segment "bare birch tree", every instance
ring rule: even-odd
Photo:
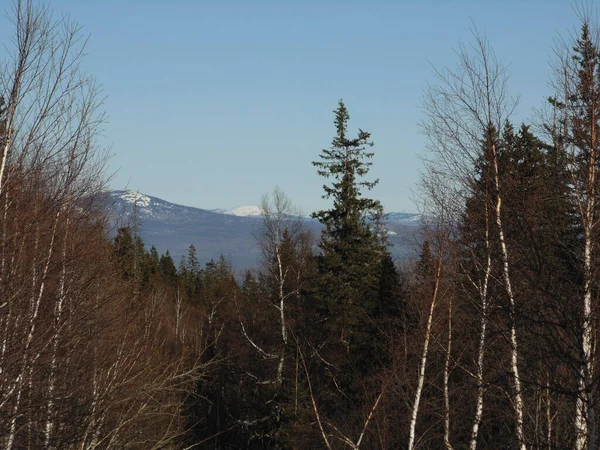
[[[144,315],[143,302],[132,302],[127,288],[116,273],[110,246],[105,239],[105,219],[100,209],[105,178],[105,153],[97,146],[96,137],[103,120],[98,87],[80,66],[86,45],[78,25],[66,17],[53,19],[50,9],[27,0],[16,0],[8,16],[14,27],[13,38],[0,56],[0,98],[4,99],[0,123],[0,202],[2,209],[0,252],[0,412],[0,445],[4,448],[147,448],[172,446],[182,429],[179,412],[185,396],[197,378],[201,364],[187,354],[167,354],[161,334],[161,317]],[[143,436],[139,432],[141,424],[149,424]],[[149,327],[152,333],[142,331]]]
[[[279,187],[276,187],[271,196],[265,194],[261,203],[261,209],[263,218],[262,235],[258,240],[262,255],[262,271],[265,279],[271,281],[273,297],[271,304],[279,313],[280,345],[275,382],[277,386],[281,386],[283,379],[283,373],[286,347],[288,346],[288,324],[286,320],[286,303],[293,298],[299,297],[308,268],[303,267],[307,260],[289,254],[291,249],[296,253],[302,253],[301,246],[306,244],[306,235],[304,230],[300,212],[293,206],[290,200]]]
[[[487,203],[484,199],[485,217],[485,228],[484,232],[485,252],[485,263],[476,265],[478,270],[476,272],[482,275],[476,280],[469,277],[478,294],[480,302],[480,330],[478,342],[476,369],[477,394],[476,399],[475,413],[473,418],[469,449],[475,450],[477,447],[478,434],[483,412],[483,406],[485,389],[484,380],[484,359],[486,344],[489,309],[489,287],[492,268],[490,233],[489,212]]]
[[[484,38],[475,33],[475,43],[471,48],[461,45],[458,51],[458,69],[436,71],[437,82],[427,89],[424,101],[427,118],[424,127],[437,168],[448,180],[468,190],[473,182],[474,169],[479,158],[483,158],[490,169],[491,188],[487,200],[490,205],[496,232],[494,239],[500,247],[503,286],[508,301],[509,321],[510,370],[512,383],[511,401],[514,407],[515,433],[519,448],[526,449],[524,426],[524,404],[519,366],[519,344],[516,326],[518,302],[513,286],[511,271],[511,255],[505,233],[503,203],[504,192],[499,171],[499,141],[498,137],[511,115],[515,103],[508,98],[506,70],[498,61]]]
[[[408,448],[412,450],[415,446],[417,441],[417,423],[426,375],[426,370],[431,343],[435,340],[433,327],[436,308],[447,293],[443,281],[444,273],[448,265],[453,227],[455,206],[453,196],[449,194],[453,191],[441,184],[444,180],[440,178],[434,168],[428,166],[428,171],[421,180],[422,195],[423,229],[423,238],[432,254],[432,267],[425,269],[432,272],[419,275],[425,278],[419,282],[427,287],[420,293],[425,295],[424,301],[428,302],[428,309],[423,327],[423,342],[418,367],[417,383],[410,411],[409,437]],[[452,304],[450,299],[448,303],[448,321],[447,344],[445,350],[443,378],[444,411],[443,415],[444,427],[444,443],[447,449],[451,449],[450,430],[449,366],[451,362],[452,332]]]
[[[267,298],[263,299],[271,307],[277,310],[279,342],[275,350],[266,350],[249,336],[242,320],[242,332],[246,339],[264,358],[277,360],[276,370],[272,381],[277,388],[281,387],[283,380],[283,375],[289,336],[289,326],[287,314],[288,303],[294,299],[298,299],[309,272],[309,262],[306,257],[310,250],[310,237],[304,228],[301,214],[278,186],[271,195],[265,195],[261,201],[262,221],[261,231],[257,233],[256,238],[262,255],[261,268],[259,277],[266,287],[265,294]]]

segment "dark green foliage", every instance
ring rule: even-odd
[[[600,117],[600,50],[592,40],[588,23],[584,21],[580,37],[577,41],[574,50],[574,59],[578,69],[576,90],[569,95],[567,99],[572,116],[568,128],[567,142],[574,145],[578,150],[577,155],[582,163],[578,165],[585,169],[589,158],[598,151],[600,144],[600,131],[597,126],[590,126],[591,123],[597,125]]]
[[[381,261],[386,253],[386,242],[380,228],[380,222],[383,216],[383,208],[379,201],[364,197],[364,190],[371,190],[379,180],[367,181],[362,178],[368,174],[373,153],[366,150],[374,145],[370,140],[370,133],[360,130],[356,139],[347,138],[347,123],[350,115],[341,99],[338,108],[334,111],[336,134],[329,149],[322,149],[320,160],[312,163],[317,167],[319,175],[332,180],[331,184],[322,186],[325,192],[322,198],[333,199],[333,206],[329,209],[315,212],[312,216],[320,221],[325,226],[319,246],[321,253],[318,260],[322,291],[335,315],[351,323],[356,321],[364,307],[370,313],[375,306],[370,298],[378,287]]]
[[[149,259],[151,269],[152,273],[155,273],[159,268],[159,256],[156,247],[153,245],[150,250]]]
[[[200,299],[202,288],[202,271],[199,262],[197,258],[195,246],[192,243],[189,248],[186,264],[186,269],[185,282],[188,299],[193,302],[197,303]]]
[[[113,246],[119,269],[121,275],[124,280],[133,281],[138,292],[147,290],[151,284],[151,277],[153,272],[154,262],[152,258],[152,254],[148,254],[140,237],[133,234],[130,227],[122,227],[118,229],[117,235],[114,239]]]
[[[503,229],[510,256],[510,270],[513,291],[518,303],[517,328],[520,343],[520,374],[526,395],[532,395],[540,384],[549,383],[562,392],[568,391],[566,380],[575,378],[571,375],[564,377],[572,364],[573,334],[568,329],[577,311],[577,299],[581,296],[576,282],[581,276],[573,255],[580,246],[581,231],[576,222],[570,190],[571,175],[568,169],[568,159],[561,145],[547,145],[524,124],[516,131],[510,123],[505,123],[500,133],[492,129],[482,145],[482,157],[478,164],[456,241],[460,270],[459,284],[465,304],[461,308],[466,319],[481,314],[480,292],[472,282],[482,286],[488,250],[491,257],[491,271],[487,293],[488,311],[485,375],[493,385],[503,389],[510,384],[506,369],[507,348],[497,338],[508,335],[509,320],[506,292],[502,282],[501,250],[497,239],[498,231],[494,213],[496,193],[493,178],[493,169],[484,163],[488,143],[493,140],[498,151],[499,181],[501,188]],[[486,394],[487,402],[497,406],[484,411],[485,420],[480,431],[482,442],[498,439],[511,440],[511,433],[499,434],[504,424],[512,419],[501,412],[510,406],[502,395],[497,395],[490,389]],[[477,322],[468,322],[453,337],[460,342],[467,342],[481,330]],[[475,360],[476,348],[466,345],[462,350],[467,360]],[[547,370],[548,366],[554,368],[550,374]]]
[[[387,361],[387,338],[382,331],[388,314],[398,314],[401,307],[399,283],[393,262],[389,256],[382,224],[383,208],[379,201],[366,197],[365,193],[377,185],[378,180],[370,181],[365,179],[372,164],[370,133],[359,130],[357,138],[349,138],[347,134],[349,114],[342,100],[334,112],[336,133],[330,148],[322,150],[319,161],[313,162],[320,175],[331,181],[323,186],[325,199],[333,200],[332,208],[315,212],[312,216],[325,226],[319,243],[320,253],[317,258],[318,275],[315,286],[312,328],[307,330],[308,347],[303,350],[312,355],[317,348],[320,356],[311,361],[310,373],[314,393],[322,414],[346,432],[355,428],[361,419],[362,410],[360,406],[370,394],[380,388],[375,376]]]
[[[250,270],[246,270],[243,281],[241,289],[244,296],[257,302],[264,294],[263,290],[263,286]]]
[[[197,258],[196,249],[194,245],[195,244],[191,244],[188,251],[187,266],[188,272],[194,274],[198,274],[200,271],[200,264]]]
[[[177,277],[177,269],[171,256],[168,249],[165,254],[160,257],[159,264],[159,272],[162,276],[165,281],[173,285],[176,285]]]
[[[134,265],[135,253],[134,244],[130,228],[126,227],[118,228],[117,236],[114,239],[113,245],[122,277],[126,280],[133,279],[135,275],[134,272]]]
[[[425,240],[421,246],[420,254],[419,259],[416,265],[415,270],[415,275],[417,279],[417,282],[421,283],[429,278],[433,273],[434,263],[429,241]]]

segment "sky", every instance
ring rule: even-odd
[[[329,147],[334,133],[333,112],[342,97],[350,113],[349,132],[369,131],[375,144],[370,179],[379,178],[379,184],[369,195],[380,200],[387,211],[417,212],[414,202],[426,145],[418,123],[424,120],[422,97],[427,81],[433,81],[434,68],[454,67],[457,59],[454,51],[460,43],[473,43],[473,27],[486,36],[499,58],[509,67],[511,93],[521,97],[514,121],[528,120],[549,95],[550,64],[556,39],[574,32],[579,19],[568,1],[472,1],[320,2],[286,3],[102,0],[56,0],[49,2],[56,15],[68,14],[82,26],[82,33],[89,37],[84,67],[102,86],[107,119],[98,142],[109,151],[112,189],[132,189],[176,203],[208,209],[260,204],[261,197],[278,186],[305,214],[328,207],[330,201],[321,198],[323,182],[310,162],[317,160],[321,149]],[[6,45],[10,27],[5,17],[0,18],[0,41]]]

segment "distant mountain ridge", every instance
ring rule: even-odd
[[[254,216],[261,216],[262,212],[260,207],[252,205],[247,205],[245,206],[239,206],[235,208],[229,210],[219,209],[213,209],[209,211],[225,214],[243,217]]]
[[[161,254],[168,249],[177,264],[182,256],[186,256],[191,243],[195,245],[200,262],[206,262],[224,255],[233,265],[235,269],[256,267],[260,259],[260,255],[255,236],[260,234],[262,224],[259,206],[242,206],[228,210],[222,209],[209,210],[180,205],[134,191],[115,190],[108,193],[106,208],[116,226],[133,226],[135,215],[141,237],[148,249],[154,245]],[[394,245],[390,250],[397,259],[414,258],[414,233],[419,223],[420,215],[408,213],[389,213],[386,222],[389,242]],[[306,217],[305,223],[318,240],[322,226],[318,221]]]

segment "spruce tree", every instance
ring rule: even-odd
[[[165,254],[160,257],[159,264],[159,270],[165,282],[175,285],[177,281],[177,269],[168,249]]]
[[[135,278],[135,243],[132,236],[131,229],[128,227],[120,227],[118,230],[113,242],[113,246],[118,265],[121,275],[124,280],[130,280]]]
[[[403,279],[394,262],[392,257],[389,253],[383,257],[381,267],[381,272],[379,280],[378,295],[379,304],[378,307],[378,315],[383,316],[389,319],[399,319],[404,315],[406,307],[407,293],[407,288]]]
[[[197,257],[197,252],[195,247],[193,243],[189,247],[188,251],[187,264],[188,269],[192,274],[197,275],[200,271],[200,264]]]
[[[383,207],[379,201],[363,196],[365,190],[370,190],[377,185],[378,180],[370,181],[363,179],[368,173],[374,153],[367,150],[374,145],[370,140],[370,133],[359,129],[358,135],[355,139],[347,137],[347,126],[350,116],[342,100],[334,112],[336,134],[329,149],[323,149],[320,155],[320,160],[313,162],[320,176],[333,181],[323,186],[325,199],[333,199],[332,208],[313,213],[312,217],[317,219],[325,226],[319,246],[321,251],[319,266],[323,286],[335,309],[347,310],[342,315],[347,316],[355,302],[362,302],[357,308],[371,310],[375,305],[368,305],[366,293],[376,292],[378,288],[381,261],[386,252],[385,238],[381,231],[381,221],[383,217]]]
[[[197,257],[197,253],[194,244],[191,244],[188,250],[188,254],[186,264],[187,270],[185,278],[185,282],[188,298],[194,302],[199,301],[201,293],[201,267]]]
[[[318,274],[315,290],[315,303],[317,328],[309,338],[321,357],[316,363],[315,372],[312,376],[316,399],[322,414],[349,434],[353,424],[360,421],[361,405],[370,389],[378,389],[374,375],[385,361],[385,337],[379,328],[382,310],[379,303],[385,296],[380,296],[381,262],[387,254],[386,241],[382,229],[383,208],[380,202],[363,195],[377,185],[378,180],[371,181],[365,178],[368,174],[373,154],[369,149],[373,146],[368,132],[359,129],[357,137],[351,139],[346,132],[350,116],[342,100],[334,112],[336,133],[329,149],[323,149],[318,161],[312,162],[319,174],[332,182],[323,186],[323,198],[334,200],[330,208],[313,213],[312,217],[318,219],[324,226],[319,246],[321,251],[317,258]]]
[[[153,245],[150,250],[150,256],[151,272],[154,273],[159,269],[159,261],[160,261],[158,253],[156,247]]]

